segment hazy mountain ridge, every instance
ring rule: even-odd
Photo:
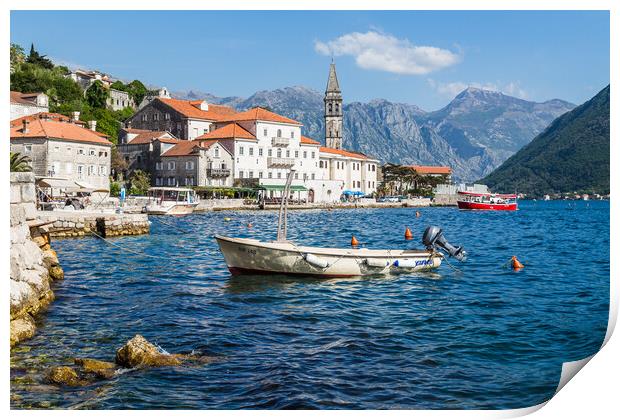
[[[555,118],[574,107],[574,105],[557,99],[538,103],[512,97],[496,92],[473,88],[467,88],[445,107],[437,111],[427,112],[412,104],[395,103],[382,99],[376,99],[366,103],[356,102],[344,104],[344,148],[360,151],[385,162],[412,164],[447,165],[453,167],[455,179],[466,180],[476,180],[489,173],[538,134]],[[174,93],[175,97],[193,99],[203,98],[213,103],[229,105],[241,110],[257,106],[265,106],[276,112],[304,123],[304,134],[320,141],[324,140],[323,93],[301,86],[295,86],[269,91],[260,91],[246,99],[235,97],[222,98],[206,93],[194,91]]]

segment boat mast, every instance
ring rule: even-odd
[[[288,199],[290,192],[290,187],[294,176],[295,170],[291,169],[289,173],[284,187],[283,194],[279,211],[278,220],[277,236],[276,241],[279,242],[285,242],[287,235],[287,215]]]

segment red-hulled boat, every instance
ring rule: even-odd
[[[473,192],[459,191],[457,200],[458,208],[466,210],[493,210],[514,211],[518,209],[517,204],[517,198],[516,194],[475,193]]]

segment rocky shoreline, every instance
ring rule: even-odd
[[[10,331],[10,344],[11,348],[18,343],[32,337],[36,331],[36,318],[54,299],[52,284],[64,278],[64,273],[60,265],[55,251],[51,248],[49,230],[45,223],[36,219],[36,212],[35,179],[33,173],[10,173]]]

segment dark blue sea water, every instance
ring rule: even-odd
[[[156,257],[132,254],[93,238],[54,241],[66,278],[56,289],[57,298],[43,318],[36,337],[18,346],[11,354],[12,407],[47,407],[107,409],[152,408],[217,409],[259,408],[486,409],[517,408],[542,403],[554,394],[560,375],[562,362],[585,358],[598,350],[606,332],[609,298],[609,202],[594,202],[540,202],[521,202],[518,212],[461,212],[454,208],[423,208],[418,219],[413,208],[291,212],[289,238],[301,244],[348,246],[352,233],[368,247],[410,247],[415,244],[403,240],[405,225],[413,230],[417,247],[424,227],[432,223],[441,226],[452,243],[466,246],[470,259],[455,272],[445,264],[435,273],[359,279],[318,280],[269,276],[231,277],[213,239],[215,233],[271,239],[275,236],[276,212],[216,212],[177,218],[152,218],[152,235],[111,239],[112,243]],[[196,351],[220,357],[216,362],[202,366],[157,368],[129,372],[84,388],[60,388],[43,383],[42,375],[49,366],[72,363],[72,357],[90,357],[112,360],[117,349],[138,332],[170,352]],[[525,269],[517,273],[503,267],[514,254],[525,264]]]

